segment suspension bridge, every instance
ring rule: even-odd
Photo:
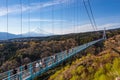
[[[10,70],[6,72],[0,73],[0,80],[31,80],[47,71],[52,68],[53,68],[61,63],[66,60],[77,54],[82,51],[95,44],[101,42],[99,41],[104,41],[106,38],[106,34],[104,29],[103,33],[103,37],[97,40],[92,41],[76,47],[72,48],[68,50],[63,51],[59,53],[57,53],[54,55],[47,57],[41,59],[30,63],[26,65],[21,66],[17,68]],[[86,0],[83,0],[83,3],[89,19],[92,27],[96,32],[97,28],[95,20],[91,7],[90,2],[89,0],[85,1]],[[22,11],[23,7],[22,6],[22,1],[20,0],[21,8],[21,35],[22,33],[22,27],[23,29],[22,22],[22,17],[23,17],[22,13],[23,9]],[[29,33],[30,31],[30,13],[29,14],[29,20],[28,18],[29,22],[28,20],[29,24],[28,24],[29,26]],[[53,19],[52,29],[54,34],[54,20]],[[8,13],[7,15],[7,33],[8,31]],[[8,1],[6,1],[7,13],[8,11],[8,5],[7,7]],[[52,18],[54,19],[54,14],[52,11]],[[54,10],[54,7],[52,7],[52,10]],[[87,7],[87,4],[88,4],[89,7]],[[39,27],[37,30],[39,31]],[[85,2],[89,2],[87,3]],[[78,13],[77,15],[79,15]],[[30,12],[30,9],[29,11]],[[62,12],[61,13],[62,15]],[[75,25],[74,26],[75,28]],[[8,35],[7,36],[8,38]]]
[[[93,45],[97,43],[106,39],[105,35],[104,33],[103,38],[87,43],[76,47],[68,50],[67,52],[67,50],[59,53],[56,53],[56,54],[42,59],[28,64],[26,65],[21,66],[15,69],[18,71],[16,74],[13,74],[13,71],[15,70],[11,70],[0,74],[0,79],[5,80],[31,80],[45,72],[54,67],[57,65],[58,65],[64,61],[80,52]],[[24,68],[27,67],[26,69]]]

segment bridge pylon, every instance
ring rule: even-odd
[[[103,39],[106,40],[107,39],[106,34],[106,28],[104,28],[103,35]]]

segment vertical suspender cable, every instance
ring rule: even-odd
[[[79,1],[77,0],[77,4],[76,9],[77,10],[76,13],[77,19],[76,17],[77,22],[77,26],[76,24],[77,29],[76,32],[78,33],[79,32],[78,27],[79,27],[78,20],[79,18],[78,11],[79,13],[78,9],[79,5]],[[79,40],[79,35],[77,35],[77,40],[76,38],[77,41],[77,45]]]
[[[67,18],[65,19],[69,18],[70,13],[69,8],[69,4],[70,0],[68,0],[67,4],[68,6],[67,7],[66,14]],[[68,9],[68,13],[67,11]]]
[[[79,10],[78,9],[79,5],[79,1],[77,0],[77,13],[76,11],[77,19],[77,32],[78,34],[78,29],[79,25],[78,20],[79,22],[79,14],[78,16]]]
[[[68,0],[66,6],[65,6],[67,10],[65,11],[65,15],[66,17],[65,18],[67,19],[69,15],[69,8],[68,10],[69,6],[69,0]],[[68,41],[65,42],[67,43],[65,48],[67,52],[68,55]],[[67,11],[68,11],[68,12],[67,13]],[[66,24],[65,23],[65,25],[66,25]]]
[[[54,37],[54,4],[52,7],[52,31]],[[55,53],[54,46],[54,41],[55,43],[54,38],[53,36],[53,43],[52,50],[53,48],[53,53]],[[53,4],[54,2],[54,0],[53,0]]]
[[[31,46],[30,41],[31,43],[31,34],[30,30],[31,26],[30,21],[31,16],[30,15],[30,8],[31,10],[30,4],[30,0],[28,0],[29,11],[28,12],[28,22],[29,34],[29,40],[30,38],[29,43]],[[30,52],[31,54],[31,50],[30,48]]]
[[[30,4],[30,0],[28,0],[28,8],[29,6],[28,14],[28,23],[29,35],[29,40],[30,38],[29,43],[30,47],[31,47],[31,43],[30,45],[31,40],[30,27],[31,23],[30,25],[30,8],[31,10]],[[30,63],[29,67],[29,71],[32,78],[33,74],[33,72],[32,74],[33,70],[33,66],[32,63]],[[31,54],[31,49],[30,49],[29,53]],[[34,60],[34,59],[33,58],[33,60]]]
[[[74,38],[76,42],[76,3],[75,5],[75,3],[77,2],[74,2]],[[76,45],[76,44],[75,42],[75,47]]]
[[[20,25],[21,29],[21,34],[20,32],[21,36],[22,39],[22,0],[20,0],[20,6],[21,12],[20,17],[20,21],[21,27]],[[22,65],[22,56],[19,58],[21,58],[20,63],[20,65]],[[21,80],[22,78],[22,74],[21,72],[19,77]],[[20,67],[20,73],[22,70],[24,68]],[[18,47],[18,49],[19,49],[19,48]]]
[[[7,14],[7,18],[6,16],[7,20],[7,36],[6,40],[10,39],[8,37],[8,0],[6,0],[6,8],[7,12],[6,10]],[[8,77],[10,77],[11,73],[12,72],[8,72]],[[9,49],[8,52],[9,54]]]
[[[76,29],[77,31],[76,26],[76,2],[74,2],[74,32],[75,36],[74,34],[75,41],[76,39]]]
[[[93,27],[93,28],[95,32],[95,28],[92,20],[90,16],[89,11],[86,4],[85,0],[83,0],[83,3],[86,11],[89,19],[92,27]]]
[[[63,35],[63,9],[62,0],[61,3],[61,12],[60,10],[61,14],[61,23],[60,21],[61,27],[61,35]],[[61,53],[63,50],[61,46],[61,48]]]
[[[21,39],[22,37],[22,26],[23,28],[22,21],[23,16],[22,11],[22,0],[20,0],[21,10]]]
[[[29,36],[30,38],[30,24],[31,26],[30,21],[30,0],[28,0],[28,5],[29,9],[28,14],[28,26]]]
[[[62,1],[61,2],[61,12],[60,10],[61,17],[61,21],[60,23],[61,27],[60,25],[61,29],[61,35],[63,35],[63,12]],[[62,46],[60,46],[60,51],[62,52],[63,50]],[[61,59],[63,59],[63,53],[61,54],[61,56],[62,54]],[[62,66],[61,66],[63,70],[63,61],[62,63]],[[62,44],[61,43],[61,45],[62,45]]]
[[[8,0],[6,0],[6,4],[7,16],[7,41],[9,39],[8,36]]]
[[[75,14],[75,1],[74,4],[73,8],[74,8],[73,14],[74,16],[73,15],[74,19],[73,23],[74,25],[73,24],[74,27],[74,34],[76,31],[76,26],[75,28],[76,24],[75,19],[76,19]]]
[[[68,6],[69,8],[69,0],[68,0],[66,6],[65,6],[67,10],[65,11],[65,16],[67,17],[65,17],[67,20],[69,13],[67,11],[68,10],[69,12]],[[68,55],[68,44],[67,46],[68,42],[68,40],[65,48],[67,52]],[[66,24],[65,23],[65,25],[66,25]]]
[[[54,4],[52,7],[52,31],[54,35]]]
[[[39,10],[39,21],[40,19],[39,24],[39,28],[41,31],[41,10]],[[39,0],[40,4],[41,7],[41,0]]]
[[[63,35],[63,11],[62,4],[61,5],[61,24],[60,22],[61,26],[61,35]],[[62,1],[60,2],[62,3]]]
[[[39,29],[41,30],[42,29],[41,22],[41,10],[39,8]],[[39,0],[40,5],[41,7],[41,0]],[[40,58],[42,61],[41,57],[40,55]],[[42,33],[42,32],[43,31],[39,32]],[[41,54],[41,49],[40,52]],[[40,46],[40,48],[41,48],[41,47]]]

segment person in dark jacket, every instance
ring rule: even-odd
[[[17,79],[17,70],[15,69],[13,69],[13,72],[12,72],[14,76],[14,79]]]

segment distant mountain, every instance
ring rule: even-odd
[[[0,32],[0,40],[5,40],[9,39],[20,38],[21,36],[21,34],[18,35],[5,32]],[[47,34],[49,33],[44,34],[35,32],[30,32],[22,34],[22,37],[44,37],[54,35],[52,34]]]
[[[12,39],[13,38],[18,38],[20,36],[17,35],[5,32],[0,32],[0,40]]]
[[[21,35],[24,37],[44,37],[54,35],[54,34],[41,29],[38,27],[34,29],[30,32],[28,32]]]

